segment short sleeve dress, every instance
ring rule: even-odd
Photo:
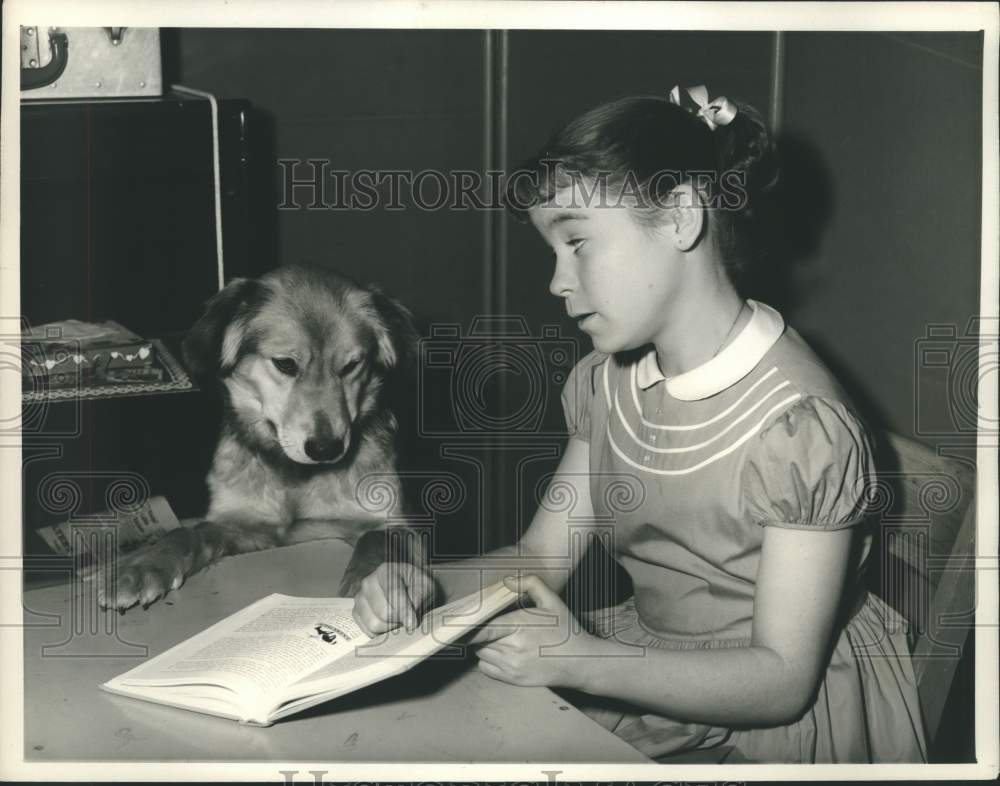
[[[617,701],[587,696],[579,704],[590,716],[653,758],[717,746],[729,752],[722,761],[811,763],[926,762],[926,748],[916,685],[901,617],[860,582],[871,542],[865,515],[866,490],[874,472],[869,438],[839,385],[798,334],[769,306],[749,300],[753,315],[747,325],[715,358],[690,371],[666,380],[659,370],[654,351],[631,356],[591,353],[578,363],[564,386],[563,405],[571,435],[590,443],[591,494],[595,515],[613,523],[613,552],[632,579],[635,594],[621,605],[589,614],[585,621],[594,633],[632,644],[686,650],[748,646],[751,638],[754,589],[765,526],[820,530],[857,527],[849,587],[844,594],[829,662],[812,706],[792,724],[765,728],[722,728],[660,716]]]

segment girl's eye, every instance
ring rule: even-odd
[[[297,375],[298,371],[298,363],[292,358],[282,357],[284,358],[272,358],[272,363],[279,372],[287,376],[293,377]]]
[[[341,375],[348,375],[358,367],[361,363],[360,359],[351,359],[341,370]]]
[[[574,254],[585,244],[586,240],[582,238],[574,238],[576,239],[569,240],[568,244],[574,248]]]

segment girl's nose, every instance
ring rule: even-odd
[[[551,293],[558,297],[565,297],[572,292],[575,285],[575,277],[569,263],[564,260],[561,261],[557,253],[555,271],[551,280],[549,288]]]

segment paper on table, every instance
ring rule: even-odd
[[[106,511],[83,520],[68,521],[55,525],[39,528],[37,532],[55,553],[62,555],[72,555],[75,546],[89,560],[100,556],[93,551],[94,541],[100,543],[104,539],[89,536],[103,530],[115,533],[113,543],[119,555],[138,546],[155,541],[171,530],[181,525],[164,496],[154,496],[132,513]],[[79,537],[73,538],[74,528],[79,533]]]

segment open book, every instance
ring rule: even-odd
[[[306,598],[271,594],[156,657],[99,686],[109,692],[264,726],[284,717],[403,672],[452,643],[511,604],[519,595],[498,583],[426,613],[419,626],[410,633],[401,628],[369,638],[352,618],[353,598]]]

